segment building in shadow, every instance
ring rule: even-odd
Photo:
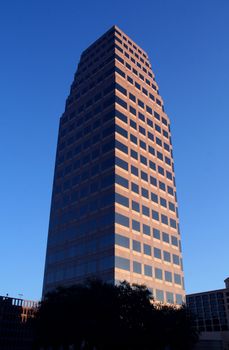
[[[17,298],[13,298],[6,296],[0,296],[0,350],[27,350],[31,349],[32,344],[33,340],[33,330],[31,320],[34,314],[35,309],[38,302],[25,300]]]
[[[186,298],[187,305],[192,312],[192,313],[196,315],[196,326],[200,332],[200,339],[199,343],[195,349],[208,350],[212,349],[217,350],[224,350],[229,349],[229,277],[225,281],[225,288],[217,290],[209,291],[187,295]]]

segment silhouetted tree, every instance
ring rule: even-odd
[[[192,325],[192,320],[184,305],[180,308],[152,303],[152,295],[145,286],[133,285],[124,282],[117,286],[107,284],[97,280],[92,280],[83,285],[77,285],[66,288],[62,287],[48,294],[38,307],[35,319],[36,339],[35,348],[52,346],[59,349],[60,345],[64,348],[72,344],[78,349],[92,350],[135,349],[147,350],[151,349],[160,350],[164,349],[185,350],[191,349],[198,337]]]

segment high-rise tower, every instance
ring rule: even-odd
[[[112,283],[123,280],[133,283],[145,284],[152,289],[155,299],[161,301],[181,303],[184,296],[183,275],[173,159],[169,118],[164,111],[163,102],[158,90],[147,54],[118,28],[114,26],[82,53],[65,109],[60,121],[51,207],[43,294],[59,285],[69,285],[80,282],[91,276],[95,276]]]

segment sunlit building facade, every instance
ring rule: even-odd
[[[47,247],[43,294],[59,285],[69,285],[82,282],[89,277],[96,276],[112,284],[125,279],[131,283],[147,284],[157,301],[181,304],[184,298],[184,287],[179,225],[170,124],[147,54],[123,32],[114,26],[82,53],[66,104],[65,110],[60,120]]]

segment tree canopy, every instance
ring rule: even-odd
[[[170,305],[154,304],[150,291],[144,286],[134,285],[124,282],[119,285],[111,285],[98,280],[91,280],[83,285],[75,285],[67,288],[61,287],[48,294],[38,307],[34,320],[36,332],[35,348],[46,347],[59,348],[60,346],[68,348],[72,344],[77,349],[94,350],[137,349],[145,350],[152,349],[156,350],[167,349],[176,350],[191,349],[193,344],[197,341],[198,336],[193,327],[193,320],[184,305],[180,308]]]

